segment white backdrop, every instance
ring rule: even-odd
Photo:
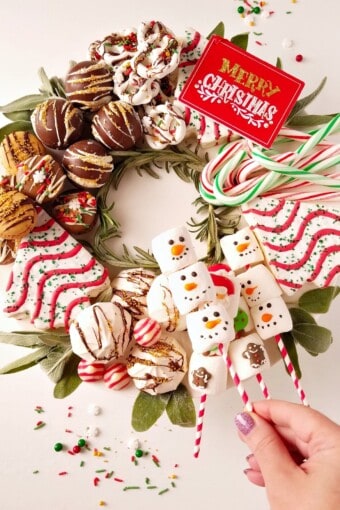
[[[249,485],[242,472],[246,448],[238,441],[233,422],[234,414],[243,408],[235,390],[208,400],[201,455],[198,461],[192,458],[194,430],[172,427],[165,418],[152,430],[143,434],[132,433],[130,415],[134,392],[112,394],[100,385],[84,384],[64,402],[52,398],[52,385],[38,367],[22,373],[0,377],[0,474],[1,478],[0,505],[4,510],[42,510],[46,508],[84,510],[96,509],[103,500],[109,508],[142,506],[153,510],[162,505],[163,510],[172,508],[204,510],[214,502],[216,510],[233,508],[266,510],[267,506],[264,490]],[[48,75],[64,75],[70,60],[84,60],[90,42],[122,28],[137,25],[140,20],[159,19],[180,35],[189,25],[206,34],[220,21],[225,21],[227,37],[246,31],[255,31],[258,35],[251,34],[249,50],[273,64],[280,55],[285,70],[305,80],[304,95],[314,90],[324,76],[328,76],[328,82],[323,92],[309,109],[310,113],[328,113],[340,111],[338,56],[340,5],[337,0],[324,2],[268,0],[266,9],[274,12],[269,19],[256,17],[256,27],[248,27],[235,11],[244,2],[233,0],[216,0],[212,3],[199,0],[192,4],[178,0],[169,3],[152,0],[132,0],[124,4],[106,0],[99,0],[93,4],[76,0],[41,1],[37,0],[2,3],[0,14],[0,39],[1,57],[0,104],[4,104],[22,95],[36,92],[39,84],[36,70],[43,65]],[[194,196],[190,188],[171,176],[157,182],[147,177],[123,180],[115,209],[117,218],[123,225],[125,243],[149,247],[151,236],[169,226],[186,221],[192,212],[190,203]],[[321,322],[334,332],[334,343],[326,354],[315,359],[301,352],[303,384],[311,404],[340,422],[340,405],[337,393],[340,381],[340,352],[338,312],[339,299]],[[90,445],[106,454],[99,458],[89,451],[71,457],[65,450],[57,454],[53,450],[53,444],[61,440],[70,450],[89,425],[98,427],[100,434],[90,440]],[[281,362],[265,375],[273,396],[298,401]],[[131,436],[138,437],[149,454],[136,465],[130,460],[131,452],[125,445]],[[23,349],[0,345],[0,366],[26,353]],[[167,493],[158,496],[158,489],[146,490],[145,477],[160,488],[171,487]],[[93,402],[103,409],[99,416],[90,415],[87,408]],[[259,396],[257,387],[251,381],[247,386],[252,396]],[[114,470],[114,476],[106,479],[104,473],[95,473],[99,469]],[[283,48],[282,41],[288,38],[295,44],[289,49]],[[151,460],[152,452],[161,460],[159,469]],[[139,485],[141,489],[122,491],[124,485]],[[47,424],[42,429],[32,430],[40,419]],[[297,63],[294,57],[299,53],[303,55],[303,62]],[[46,411],[38,415],[35,409],[38,404]],[[98,485],[94,485],[94,477],[100,478]],[[124,483],[116,481],[112,477],[123,479]],[[179,478],[167,478],[176,473]],[[2,117],[1,126],[7,122]]]

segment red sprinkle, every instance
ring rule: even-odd
[[[64,471],[58,473],[59,476],[63,476],[68,474],[68,472]]]
[[[124,480],[119,478],[114,477],[113,480],[115,480],[117,482],[124,482]]]
[[[78,445],[73,446],[73,449],[72,449],[75,454],[80,453],[81,449],[82,448]]]
[[[301,62],[303,59],[303,55],[301,54],[297,54],[299,55],[296,55],[295,59],[297,62]]]
[[[93,481],[94,485],[94,486],[98,486],[99,482],[100,482],[100,478],[96,477],[95,477]]]

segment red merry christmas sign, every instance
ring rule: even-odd
[[[218,36],[213,36],[190,76],[179,98],[182,102],[263,146],[269,148],[274,141],[282,125],[288,116],[296,101],[304,85],[302,81],[241,49],[230,42]]]

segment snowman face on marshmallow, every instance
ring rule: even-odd
[[[190,313],[186,316],[188,334],[192,344],[193,350],[199,353],[204,353],[214,348],[219,344],[226,344],[234,338],[234,332],[233,321],[225,308],[222,304],[215,303],[211,303],[201,310]]]
[[[266,339],[284,332],[290,331],[292,328],[292,320],[287,305],[281,297],[276,297],[262,303],[252,308],[251,307],[251,312],[255,327],[258,334],[262,339]]]
[[[274,297],[279,297],[282,293],[280,288],[271,272],[262,264],[259,264],[243,273],[238,276],[238,279],[241,285],[241,292],[249,307],[252,307],[262,303],[262,302]]]
[[[263,261],[264,257],[255,236],[249,227],[247,227],[238,231],[234,234],[225,236],[220,241],[222,250],[232,270],[236,270],[244,268],[249,265]]]
[[[198,262],[186,268],[169,275],[169,286],[173,296],[174,302],[181,314],[184,315],[190,312],[199,306],[204,304],[207,302],[215,300],[216,295],[213,283],[211,277],[207,268],[203,262]]]
[[[196,262],[197,258],[195,252],[188,230],[183,225],[163,232],[152,240],[152,251],[161,269],[162,273],[172,273],[188,266]]]

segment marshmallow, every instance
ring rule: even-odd
[[[287,305],[281,297],[276,297],[266,301],[261,303],[261,304],[251,308],[251,312],[257,334],[264,340],[284,332],[290,331],[293,326],[291,317]]]
[[[254,323],[251,316],[249,308],[245,299],[241,296],[240,298],[238,311],[236,316],[234,319],[234,328],[236,333],[243,332],[248,332],[254,329]]]
[[[228,266],[221,264],[217,264],[212,266],[208,267],[209,273],[211,274],[212,280],[214,284],[216,292],[216,301],[221,303],[225,306],[229,313],[231,317],[235,317],[237,313],[240,297],[240,293],[241,287],[240,283],[236,277],[232,275],[227,273],[224,268],[227,268]]]
[[[249,227],[245,227],[234,234],[228,235],[221,238],[220,242],[223,253],[226,258],[228,263],[233,270],[236,270],[244,268],[249,265],[255,264],[263,261],[265,259],[255,236]]]
[[[229,345],[228,354],[235,370],[241,380],[247,379],[255,375],[264,369],[270,367],[270,360],[263,341],[261,339],[256,333],[254,333],[233,341]]]
[[[185,226],[179,226],[161,233],[152,240],[152,252],[160,267],[162,273],[172,273],[188,266],[196,262],[197,260],[196,254],[188,231]]]
[[[238,275],[238,279],[241,285],[241,292],[249,307],[252,307],[274,297],[279,297],[282,293],[280,288],[271,272],[262,263],[251,268],[245,272]]]
[[[174,338],[170,337],[161,340],[151,347],[143,347],[136,345],[133,349],[127,361],[127,370],[135,385],[139,389],[152,395],[159,394],[175,390],[182,380],[187,370],[187,356],[182,346]]]
[[[161,325],[167,332],[182,331],[186,329],[186,319],[180,313],[178,309],[174,304],[172,292],[170,291],[168,278],[167,275],[161,274],[154,279],[150,287],[150,289],[146,297],[147,307],[149,317],[159,322]]]
[[[235,334],[234,331],[233,321],[222,303],[210,303],[201,310],[189,313],[186,317],[188,334],[190,338],[194,352],[203,353],[215,348],[220,344],[225,344],[234,339]]]
[[[207,395],[214,395],[222,392],[226,389],[227,377],[227,372],[225,360],[222,355],[217,355],[209,356],[194,352],[191,356],[188,370],[189,374],[188,380],[191,388]]]
[[[216,292],[209,272],[206,266],[203,262],[197,262],[182,270],[169,275],[169,287],[172,292],[175,304],[182,315],[185,315],[199,306],[216,299]]]
[[[76,318],[71,324],[69,332],[73,352],[87,361],[99,360],[104,361],[109,361],[121,357],[128,349],[132,336],[132,330],[131,326],[132,320],[131,315],[120,305],[109,302],[96,303],[81,311]]]
[[[140,268],[128,269],[120,271],[112,281],[111,284],[113,292],[112,302],[118,303],[130,312],[134,319],[140,319],[147,315],[147,294],[156,275],[151,271]]]

